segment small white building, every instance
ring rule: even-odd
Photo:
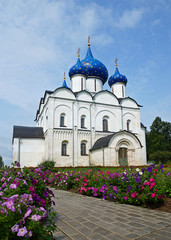
[[[145,128],[140,121],[140,105],[133,99],[126,96],[125,90],[127,82],[127,78],[123,75],[119,73],[117,62],[115,72],[108,80],[108,73],[107,69],[103,63],[93,57],[89,42],[86,57],[81,62],[79,54],[77,62],[69,71],[69,75],[71,82],[71,89],[66,85],[65,76],[63,86],[53,91],[45,91],[44,97],[40,99],[39,107],[35,119],[37,127],[32,127],[14,126],[13,137],[13,161],[19,161],[22,166],[36,166],[44,160],[54,160],[57,167],[75,166],[108,166],[131,165],[142,165],[146,164],[146,151]],[[103,85],[107,80],[112,91],[103,90]]]

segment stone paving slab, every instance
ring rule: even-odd
[[[147,209],[135,206],[123,204],[118,204],[100,199],[81,195],[61,190],[56,190],[52,189],[55,195],[55,199],[54,200],[56,204],[54,208],[57,213],[56,220],[58,229],[55,233],[54,238],[56,240],[97,240],[132,240],[136,239],[141,240],[171,240],[171,214],[155,210]]]

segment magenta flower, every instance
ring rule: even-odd
[[[24,228],[20,228],[18,231],[17,236],[26,236],[24,235],[28,232],[26,227],[22,227]]]
[[[155,193],[152,193],[151,196],[153,199],[155,197]]]
[[[131,195],[132,198],[135,198],[137,193],[135,192],[134,191]]]
[[[126,196],[124,196],[124,200],[127,200],[129,198]]]
[[[35,192],[35,188],[31,185],[29,188],[29,189],[31,192]]]

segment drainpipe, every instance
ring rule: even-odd
[[[121,117],[122,129],[123,131],[123,109],[121,105]]]
[[[21,142],[21,138],[19,138],[18,141],[18,161],[20,164],[20,148]]]
[[[90,138],[90,145],[92,149],[92,118],[91,111],[91,107],[93,104],[92,102],[90,105],[90,136],[91,140]]]
[[[103,157],[103,167],[104,165],[104,147],[102,147]]]
[[[74,125],[74,104],[76,100],[74,100],[72,104],[72,119],[73,125],[72,123],[73,127],[72,125],[73,133],[73,152],[72,161],[73,159],[72,163],[73,167],[74,167],[74,130],[75,132]]]
[[[92,149],[92,118],[91,111],[91,107],[93,104],[92,102],[90,105],[90,145]],[[90,149],[89,151],[89,167],[90,165]]]

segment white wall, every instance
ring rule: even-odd
[[[73,92],[78,92],[83,90],[86,89],[86,77],[83,75],[74,75],[71,79],[71,88]],[[81,89],[82,85],[81,81],[81,77],[83,80],[83,89]]]
[[[103,83],[102,80],[95,78],[87,78],[86,83],[86,89],[87,91],[95,93],[96,92],[102,91],[103,87]],[[96,91],[95,88],[95,79],[96,81]]]
[[[113,94],[114,94],[119,98],[124,98],[125,96],[125,84],[121,83],[118,82],[118,83],[113,84],[111,87]]]
[[[21,139],[20,142],[20,163],[21,167],[28,166],[35,167],[41,162],[45,159],[45,140],[43,139],[38,139],[34,138],[36,139]],[[15,138],[14,140],[13,147],[13,161],[18,161],[19,159],[18,160],[19,139]]]

